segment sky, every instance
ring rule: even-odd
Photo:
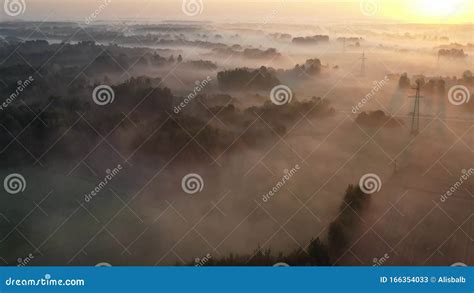
[[[27,20],[69,20],[80,21],[98,11],[96,20],[136,20],[151,21],[174,20],[244,22],[260,22],[264,20],[268,22],[283,23],[305,23],[358,21],[363,22],[435,23],[472,23],[474,18],[474,0],[347,0],[339,1],[317,0],[243,0],[239,1],[233,0],[0,0],[4,2],[23,1],[25,9],[21,15],[12,17],[5,14],[5,8],[0,14],[2,20],[22,19]],[[199,8],[199,13],[191,15],[183,13],[183,3],[196,2]]]

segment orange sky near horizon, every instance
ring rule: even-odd
[[[272,22],[281,23],[287,22],[294,23],[312,23],[332,21],[394,22],[406,23],[451,24],[468,23],[472,24],[474,19],[474,0],[339,0],[333,1],[323,0],[193,0],[108,0],[110,1],[98,16],[96,20],[117,20],[122,19],[156,21],[174,19],[204,21],[259,22],[263,19],[271,18]],[[93,12],[107,0],[26,0],[27,9],[20,19],[31,20],[42,20],[46,18],[52,20],[82,20]],[[183,1],[193,1],[202,2],[202,12],[195,16],[185,15],[182,10]],[[1,20],[11,20],[4,14],[0,14]]]

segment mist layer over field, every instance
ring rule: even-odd
[[[435,25],[339,24],[309,25],[260,23],[174,22],[141,23],[136,22],[79,24],[66,22],[0,22],[1,92],[5,98],[0,119],[0,178],[16,173],[25,178],[25,189],[18,193],[0,191],[0,258],[7,265],[21,265],[27,257],[29,265],[92,265],[105,262],[114,265],[227,265],[288,263],[295,265],[447,265],[473,262],[473,191],[474,102],[470,97],[474,84],[473,71],[474,42],[472,25]],[[108,86],[111,93],[102,105],[95,95],[98,86]],[[367,174],[377,179],[375,189],[359,186]],[[414,108],[417,85],[420,89],[419,110]],[[194,181],[186,185],[187,175],[193,175]]]

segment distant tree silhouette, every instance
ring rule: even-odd
[[[410,80],[407,73],[403,73],[400,77],[399,82],[399,88],[403,89],[407,89],[410,88],[411,85]]]
[[[246,89],[263,90],[268,90],[281,83],[275,75],[274,71],[262,66],[259,70],[253,70],[246,68],[240,68],[233,70],[219,72],[217,76],[219,87],[223,90],[242,90]]]
[[[360,113],[356,119],[356,123],[362,126],[367,127],[373,127],[377,128],[384,127],[389,128],[400,127],[404,122],[399,119],[395,118],[390,115],[385,114],[385,112],[380,110],[372,111],[364,112]]]
[[[423,89],[431,93],[440,94],[444,94],[446,90],[446,82],[441,78],[432,78],[434,79],[430,79]]]
[[[361,222],[360,215],[368,205],[371,199],[369,195],[364,194],[359,186],[350,185],[347,190],[343,202],[340,206],[340,214],[330,225],[328,235],[328,244],[331,260],[335,261],[341,257],[347,250],[355,230]]]
[[[438,55],[441,56],[445,57],[458,58],[465,58],[469,55],[465,54],[465,53],[463,49],[459,49],[453,48],[451,49],[441,49],[438,51]]]
[[[474,84],[474,79],[472,71],[468,70],[467,70],[463,72],[463,80],[466,84],[470,84],[470,85]]]
[[[298,37],[293,38],[292,42],[296,44],[303,45],[311,45],[318,44],[322,42],[329,42],[329,36],[325,35],[314,35],[316,36]]]

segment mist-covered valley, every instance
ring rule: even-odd
[[[5,179],[0,199],[0,261],[7,265],[275,265],[444,265],[473,263],[474,143],[473,59],[474,53],[473,25],[334,24],[316,25],[272,24],[270,20],[260,23],[178,22],[96,22],[87,25],[70,22],[0,22],[0,145],[1,179]]]

